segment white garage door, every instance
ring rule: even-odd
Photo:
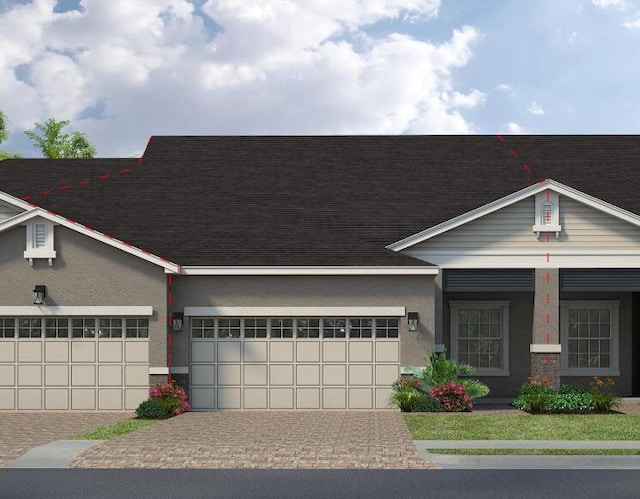
[[[398,318],[226,318],[191,318],[191,401],[193,409],[378,409],[387,408],[391,384],[400,374],[398,327]]]
[[[148,397],[148,319],[136,318],[0,318],[0,410],[134,410],[140,402]]]

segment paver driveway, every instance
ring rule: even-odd
[[[159,423],[87,450],[71,464],[75,467],[102,468],[395,468],[435,468],[439,467],[420,459],[400,413],[383,411],[371,412],[302,412],[192,412]]]
[[[77,413],[67,412],[63,413],[23,412],[2,412],[0,416],[0,468],[4,466],[32,448],[55,440],[67,438],[71,435],[90,430],[94,428],[132,417],[134,414],[118,413]]]

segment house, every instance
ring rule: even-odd
[[[194,409],[371,409],[387,407],[391,384],[407,366],[418,364],[434,350],[446,350],[450,357],[473,365],[495,397],[510,397],[530,375],[551,382],[588,383],[592,376],[612,377],[621,396],[640,394],[640,137],[634,136],[387,136],[153,137],[141,159],[44,160],[32,158],[0,162],[0,410],[132,410],[147,396],[149,384],[173,379],[187,389]]]

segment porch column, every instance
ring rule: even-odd
[[[532,337],[532,342],[530,346],[531,364],[531,376],[539,382],[547,381],[550,387],[556,388],[560,387],[560,345],[559,296],[559,268],[536,268],[535,273],[535,286]]]

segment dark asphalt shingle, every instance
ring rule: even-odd
[[[633,212],[640,213],[638,169],[640,165],[640,136],[506,136],[504,144],[494,136],[463,136],[365,136],[153,137],[140,166],[135,159],[50,160],[8,160],[0,163],[0,189],[17,197],[32,195],[30,201],[183,265],[421,265],[420,261],[386,250],[384,246],[533,184],[540,178],[551,178]],[[72,189],[59,191],[59,187],[68,184]],[[532,169],[531,175],[524,170],[524,163]],[[80,185],[82,180],[91,179],[90,184]],[[39,194],[47,189],[53,190],[49,195]]]

